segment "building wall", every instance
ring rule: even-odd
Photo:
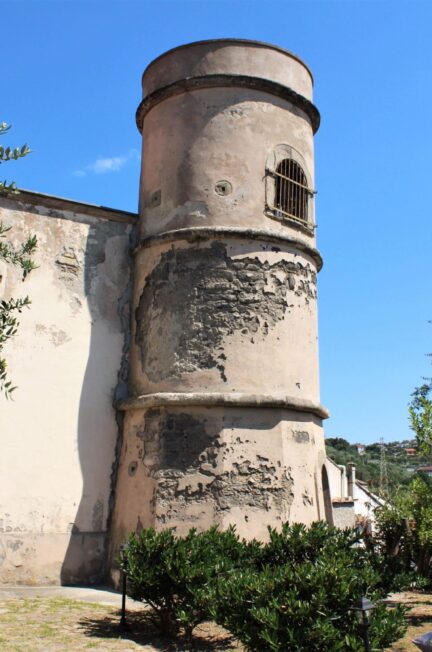
[[[375,509],[385,504],[385,501],[369,491],[363,484],[355,479],[355,466],[348,464],[348,468],[342,465],[337,465],[334,461],[327,457],[326,465],[329,481],[333,509],[334,525],[341,528],[348,527],[352,527],[358,522],[369,522],[373,529],[375,520],[374,513]],[[348,480],[350,475],[351,481]]]
[[[346,472],[346,467],[335,463],[330,458],[326,458],[326,465],[332,499],[341,498],[346,498],[348,495],[348,490]]]
[[[355,510],[355,505],[353,500],[346,499],[344,500],[333,500],[333,520],[334,526],[338,528],[343,529],[355,526],[356,517]]]
[[[125,541],[129,532],[152,526],[158,528],[173,527],[184,536],[191,526],[202,530],[216,524],[224,528],[234,523],[239,534],[247,538],[266,539],[268,524],[276,528],[284,521],[309,523],[318,518],[325,518],[320,491],[316,483],[316,447],[321,435],[319,418],[285,410],[271,410],[267,408],[209,407],[175,406],[149,408],[143,416],[140,410],[128,410],[125,421],[125,435],[120,465],[113,533],[115,549]]]
[[[386,504],[385,501],[378,496],[373,494],[357,482],[355,486],[355,513],[358,520],[370,523],[373,531],[375,522],[375,517],[374,513],[376,509]]]
[[[133,215],[24,192],[18,197],[0,199],[0,219],[11,228],[10,239],[19,244],[30,234],[37,234],[38,247],[35,257],[38,267],[23,284],[19,272],[8,265],[2,264],[1,297],[30,295],[32,306],[22,312],[19,332],[4,350],[16,389],[10,402],[1,397],[0,425],[2,448],[0,459],[0,582],[43,583],[97,581],[103,569],[110,505],[112,474],[118,435],[118,429],[113,405],[114,395],[122,396],[125,371],[124,349],[129,328],[129,242]]]
[[[319,126],[319,111],[311,104],[312,78],[306,66],[293,55],[274,46],[230,39],[193,44],[153,61],[144,76],[143,97],[137,116],[144,137],[140,198],[139,242],[134,247],[134,286],[131,290],[128,249],[134,215],[28,194],[0,201],[3,219],[14,226],[13,237],[20,241],[33,231],[39,236],[38,265],[23,288],[33,299],[32,309],[23,314],[20,334],[5,351],[19,389],[0,417],[5,442],[0,471],[0,506],[4,513],[0,544],[0,580],[18,582],[91,582],[100,579],[107,559],[108,531],[114,540],[112,559],[128,533],[145,525],[172,526],[182,535],[191,527],[236,524],[242,535],[265,537],[266,527],[286,520],[306,523],[332,515],[324,495],[325,455],[322,422],[328,415],[319,398],[316,278],[323,262],[316,248],[313,212],[314,165],[313,136]],[[302,164],[309,191],[309,221],[283,217],[277,208],[275,170],[286,156]],[[6,297],[22,290],[18,272],[5,268],[3,282]],[[123,416],[114,412],[113,401],[121,408]]]

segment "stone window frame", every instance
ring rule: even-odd
[[[282,144],[274,148],[267,158],[265,169],[265,213],[267,216],[277,220],[282,223],[288,223],[306,232],[310,235],[313,235],[315,229],[314,212],[314,196],[316,193],[313,189],[312,179],[304,158],[293,146]],[[281,162],[287,159],[293,160],[301,169],[307,181],[308,191],[307,216],[307,220],[302,219],[285,213],[276,207],[276,171]]]

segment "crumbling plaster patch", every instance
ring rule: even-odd
[[[222,379],[226,381],[224,343],[227,337],[238,334],[246,338],[265,337],[294,305],[295,298],[300,297],[307,303],[316,298],[316,272],[309,263],[284,259],[273,263],[250,256],[234,258],[229,256],[225,244],[215,240],[210,247],[171,249],[163,253],[158,263],[147,277],[135,315],[136,323],[135,341],[140,351],[142,369],[151,381],[157,382],[199,369],[218,368]]]
[[[271,459],[250,446],[250,437],[241,430],[236,431],[234,439],[223,434],[219,417],[173,412],[157,409],[149,409],[145,416],[143,426],[135,430],[136,457],[141,465],[144,475],[153,480],[154,486],[152,503],[156,524],[163,525],[183,519],[186,508],[190,519],[190,507],[196,508],[200,505],[207,511],[216,514],[240,507],[246,510],[259,510],[289,513],[289,507],[294,497],[292,470],[279,460]]]

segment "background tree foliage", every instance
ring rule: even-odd
[[[409,486],[402,489],[393,497],[392,502],[376,511],[376,531],[375,544],[395,582],[393,589],[406,588],[411,584],[420,587],[429,586],[432,580],[432,480],[423,474],[416,474]]]
[[[28,307],[31,303],[29,297],[26,296],[22,298],[0,299],[0,390],[8,399],[16,388],[8,377],[7,362],[2,355],[6,342],[16,334],[19,324],[17,314],[21,313],[24,307]],[[25,242],[17,246],[13,245],[9,238],[11,227],[7,227],[0,221],[0,261],[18,267],[22,273],[23,281],[36,266],[32,258],[37,246],[37,240],[35,235],[29,236]],[[0,164],[21,158],[29,154],[31,150],[26,144],[21,147],[12,148],[0,146]],[[19,192],[15,182],[0,181],[0,194],[6,195]],[[0,136],[4,135],[9,132],[11,126],[3,122],[0,126]]]
[[[415,572],[425,582],[430,585],[432,581],[432,478],[425,473],[416,472],[409,484],[395,492],[390,503],[376,512],[377,522],[377,542],[382,554],[387,561],[388,567],[394,574],[403,573],[407,574]],[[416,438],[416,446],[423,457],[423,462],[431,466],[432,460],[432,403],[430,399],[432,387],[429,381],[414,390],[409,408],[410,422]]]
[[[411,426],[416,435],[417,444],[421,452],[428,460],[430,465],[432,461],[432,402],[430,399],[432,389],[431,382],[422,385],[414,390],[412,396],[412,400],[410,404],[409,411]]]
[[[338,437],[325,439],[327,455],[337,464],[346,466],[349,462],[355,464],[357,479],[367,483],[370,489],[375,493],[379,493],[380,475],[380,465],[381,449],[378,443],[371,444],[366,447],[364,454],[360,455],[355,447],[343,438]],[[412,478],[411,469],[426,461],[420,455],[413,458],[407,458],[404,445],[416,445],[410,441],[403,442],[389,442],[385,444],[390,494],[395,493],[400,487],[408,485]]]

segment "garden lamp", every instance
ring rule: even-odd
[[[355,611],[360,625],[363,631],[363,637],[365,649],[365,652],[371,652],[369,637],[369,620],[371,611],[375,608],[375,604],[365,597],[362,597],[354,603],[351,610]]]

